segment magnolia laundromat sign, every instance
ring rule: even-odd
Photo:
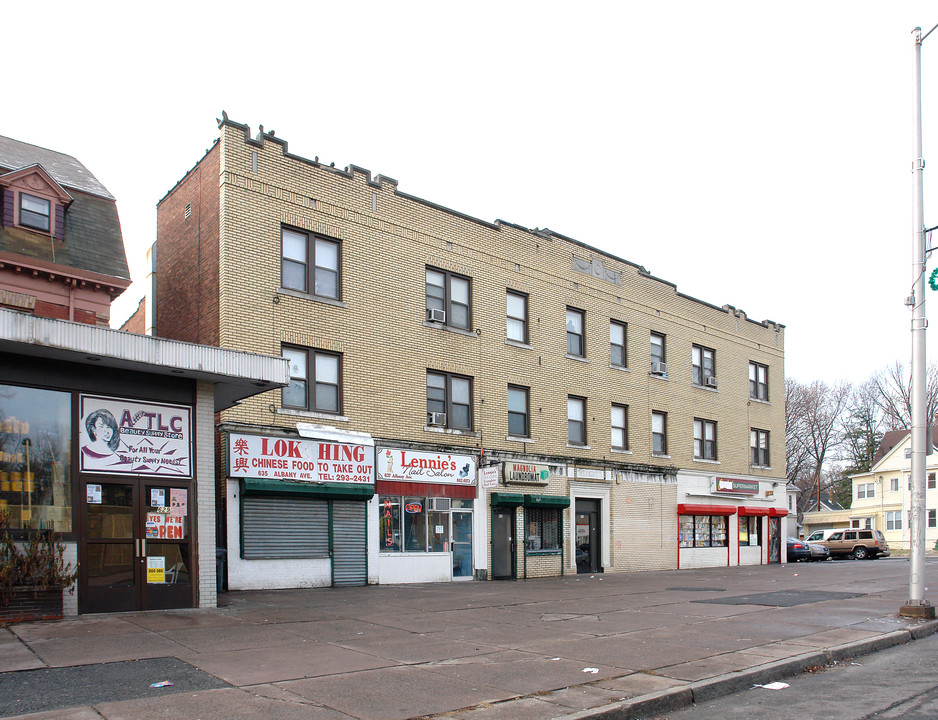
[[[756,495],[759,491],[759,481],[722,478],[715,478],[715,492],[720,493]]]
[[[504,465],[504,479],[506,484],[543,485],[547,485],[549,481],[550,471],[548,465],[526,463],[506,462]]]

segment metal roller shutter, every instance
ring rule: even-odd
[[[358,586],[367,584],[367,567],[366,504],[362,502],[333,501],[333,586]]]
[[[252,496],[242,496],[243,523],[242,557],[246,559],[297,558],[327,557],[329,552],[328,526],[329,522],[328,501],[300,497]]]

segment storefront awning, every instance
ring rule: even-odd
[[[559,496],[526,494],[524,497],[524,507],[539,507],[562,508],[566,508],[570,506],[570,501],[569,497]]]
[[[741,516],[751,516],[764,517],[770,515],[772,508],[764,507],[754,507],[740,506],[737,513]]]
[[[371,499],[376,492],[373,484],[317,483],[306,483],[286,482],[275,480],[248,478],[242,478],[240,482],[242,494],[252,495],[269,494],[312,497],[327,499],[350,500],[357,500],[366,501]]]
[[[734,506],[693,504],[678,504],[678,515],[721,515],[726,516],[736,514],[738,509]]]
[[[769,517],[785,517],[789,514],[787,510],[775,508],[771,508],[769,512]]]
[[[524,496],[521,494],[514,494],[499,492],[493,492],[490,496],[491,504],[494,508],[495,506],[506,507],[517,507],[524,504]]]

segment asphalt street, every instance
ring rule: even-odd
[[[656,716],[656,720],[710,720],[715,717],[724,720],[831,720],[935,720],[938,716],[938,634],[877,653],[847,659],[797,676],[781,679],[791,687],[775,690],[756,687],[715,700],[702,703],[684,710]]]

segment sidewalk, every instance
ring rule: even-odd
[[[566,577],[541,580],[226,593],[223,608],[84,616],[55,623],[20,624],[0,629],[0,717],[55,718],[59,720],[118,720],[143,718],[371,720],[442,716],[455,719],[506,718],[521,720],[641,717],[785,677],[809,668],[902,643],[938,631],[938,623],[900,619],[895,615],[908,596],[908,560],[893,559]],[[926,586],[938,587],[938,559],[926,560]],[[165,679],[175,684],[158,689],[149,685]]]

